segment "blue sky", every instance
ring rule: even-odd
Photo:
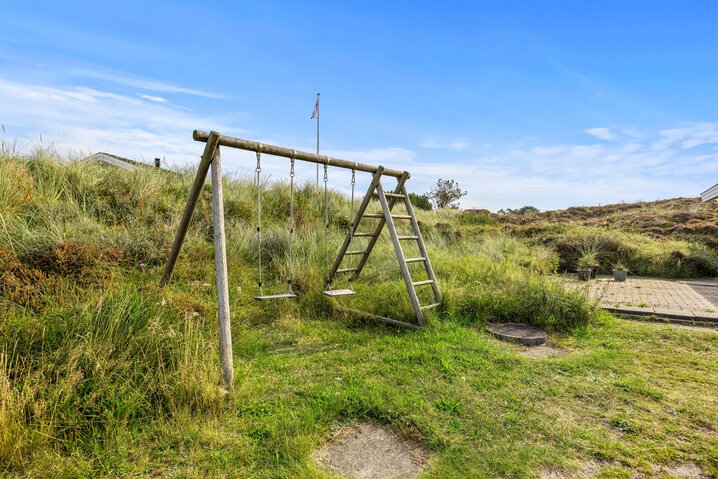
[[[172,165],[195,163],[203,148],[191,140],[191,130],[198,128],[313,151],[315,122],[309,120],[317,90],[321,92],[322,153],[412,171],[411,190],[426,192],[438,178],[455,178],[469,193],[461,206],[493,209],[531,204],[542,209],[696,195],[718,181],[718,1],[673,1],[339,2],[268,1],[260,2],[47,2],[0,0],[0,121],[6,129],[3,138],[25,152],[40,144],[75,154],[102,150],[147,161],[161,155]],[[248,175],[254,166],[248,154],[226,152],[225,169]],[[267,159],[265,171],[275,178],[286,176],[286,164]],[[348,183],[346,172],[330,172],[331,185],[346,191]],[[299,171],[306,177],[314,177],[312,164]]]

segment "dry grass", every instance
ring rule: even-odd
[[[341,313],[321,292],[324,267],[321,196],[307,184],[298,191],[299,219],[293,268],[299,300],[260,305],[251,299],[255,291],[254,193],[246,180],[226,180],[228,250],[236,382],[232,396],[223,396],[219,384],[209,191],[204,191],[172,283],[162,290],[157,286],[192,175],[167,175],[152,171],[129,172],[58,160],[42,151],[26,158],[0,154],[0,446],[0,474],[21,477],[104,477],[165,475],[169,477],[328,477],[311,460],[312,453],[338,424],[368,420],[387,425],[426,446],[433,456],[425,477],[537,477],[540,470],[564,467],[568,458],[590,456],[640,471],[647,462],[669,465],[691,461],[708,473],[716,473],[716,334],[668,329],[646,334],[643,325],[621,323],[595,311],[576,293],[565,290],[552,274],[560,260],[553,250],[500,233],[489,217],[453,211],[422,212],[420,218],[445,299],[442,310],[431,313],[430,328],[416,333],[383,328]],[[412,316],[391,246],[383,237],[354,296],[345,305],[404,320]],[[265,258],[267,290],[283,290],[288,267],[286,184],[264,184],[267,241]],[[572,353],[548,360],[528,358],[488,337],[479,326],[490,320],[521,320],[552,329],[557,346]],[[346,198],[332,193],[331,250],[336,252],[349,218]],[[606,439],[621,433],[621,442]]]

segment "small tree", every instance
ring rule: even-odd
[[[429,196],[432,200],[436,209],[449,208],[458,208],[459,206],[458,200],[467,194],[467,191],[462,191],[458,184],[455,180],[448,179],[450,180],[439,179],[435,188],[430,191]]]
[[[421,194],[409,193],[409,197],[412,204],[418,208],[424,210],[432,210],[432,206],[430,198],[428,193]]]

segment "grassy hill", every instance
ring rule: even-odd
[[[574,207],[563,210],[555,210],[529,215],[507,215],[503,217],[506,223],[524,226],[537,226],[543,223],[565,223],[593,227],[605,227],[640,232],[655,238],[677,238],[701,241],[714,246],[718,245],[718,202],[702,202],[700,198],[675,198],[650,202],[625,203],[586,207]]]
[[[0,154],[0,471],[7,476],[38,477],[164,476],[176,477],[331,477],[312,462],[311,454],[340,423],[369,420],[387,424],[426,445],[433,456],[425,477],[537,477],[543,469],[574,468],[585,459],[602,460],[608,475],[642,471],[692,461],[709,473],[718,473],[718,418],[717,335],[625,323],[599,312],[553,274],[562,258],[536,234],[510,235],[495,217],[460,211],[421,212],[420,220],[445,299],[442,308],[429,314],[430,327],[420,332],[392,329],[343,313],[338,304],[408,321],[412,314],[388,238],[382,237],[362,279],[355,284],[358,295],[335,302],[321,294],[325,258],[320,194],[307,184],[297,191],[297,239],[290,262],[287,235],[288,187],[281,183],[263,184],[264,265],[267,289],[281,291],[290,267],[300,299],[266,304],[251,300],[256,288],[255,187],[245,180],[224,179],[236,385],[233,393],[225,396],[219,385],[210,190],[204,190],[172,283],[160,290],[158,280],[192,180],[192,172],[176,175],[151,170],[132,172],[58,159],[41,151],[24,158],[7,152]],[[548,328],[566,355],[552,360],[525,358],[519,348],[494,341],[479,327],[487,322],[519,320]],[[349,205],[342,195],[331,193],[331,252],[337,251],[348,222]],[[664,245],[660,240],[646,237],[647,244]]]
[[[522,238],[532,245],[542,245],[556,252],[559,258],[558,271],[572,271],[582,253],[587,251],[596,253],[600,261],[602,272],[609,273],[613,263],[620,262],[625,263],[634,274],[675,278],[708,277],[718,276],[718,202],[703,203],[699,198],[678,198],[651,202],[625,203],[601,206],[577,207],[531,214],[492,214],[482,210],[472,212],[475,216],[486,224],[488,229],[498,229],[517,238]]]

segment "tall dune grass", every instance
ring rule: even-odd
[[[80,161],[62,161],[43,149],[22,159],[6,148],[0,154],[0,469],[21,471],[40,450],[66,454],[88,454],[98,444],[147,421],[185,413],[206,414],[225,408],[219,385],[214,301],[211,197],[209,187],[204,189],[171,285],[163,290],[156,287],[192,181],[192,172],[178,174],[148,169],[131,172]],[[431,322],[452,321],[471,325],[492,320],[519,320],[562,331],[587,323],[593,310],[576,292],[564,290],[558,279],[548,277],[556,268],[558,257],[549,248],[532,246],[499,233],[477,235],[457,211],[418,212],[445,299],[442,310],[431,314]],[[321,293],[326,267],[321,194],[309,184],[300,185],[296,193],[296,238],[291,259],[287,233],[288,187],[282,182],[263,183],[263,260],[266,292],[282,292],[290,272],[300,301],[261,305],[251,300],[256,291],[257,242],[255,237],[256,191],[248,180],[224,179],[233,329],[238,334],[292,317],[308,321],[358,321],[343,314]],[[412,314],[390,241],[382,236],[361,280],[354,285],[359,294],[346,300],[350,307],[410,321]],[[350,218],[347,198],[331,191],[330,261],[342,242]],[[425,303],[430,301],[428,287],[420,293]],[[407,249],[406,256],[417,256],[419,252]]]

